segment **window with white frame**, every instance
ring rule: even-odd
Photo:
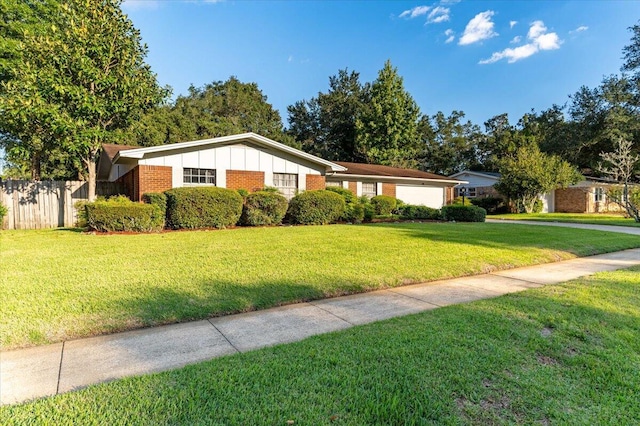
[[[377,184],[374,182],[363,182],[362,185],[362,195],[367,197],[370,198],[375,197],[377,194]]]
[[[289,201],[295,196],[298,189],[298,174],[273,173],[273,184]]]
[[[477,188],[475,187],[462,187],[458,188],[455,188],[457,197],[460,197],[464,194],[465,197],[472,198],[477,196]]]
[[[183,168],[183,183],[188,184],[216,185],[216,171],[213,169],[187,168]]]
[[[604,188],[600,187],[596,187],[594,193],[594,201],[597,202],[604,202],[605,200],[605,192]]]
[[[325,186],[328,187],[342,187],[342,182],[338,181],[326,181]]]

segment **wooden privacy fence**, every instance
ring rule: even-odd
[[[35,229],[76,226],[77,218],[77,212],[73,205],[78,201],[88,200],[88,183],[83,181],[45,181],[7,180],[0,182],[0,201],[9,210],[2,223],[2,229]],[[108,196],[122,193],[122,185],[111,182],[97,182],[96,195]]]

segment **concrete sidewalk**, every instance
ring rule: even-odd
[[[640,248],[624,251],[474,276],[407,286],[386,290],[292,305],[260,311],[180,324],[157,327],[0,353],[0,403],[9,404],[75,390],[92,384],[124,377],[172,369],[226,355],[248,351],[272,345],[297,341],[311,336],[448,305],[469,302],[565,281],[602,271],[608,271],[640,265]]]

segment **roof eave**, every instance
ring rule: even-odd
[[[351,174],[336,173],[332,175],[332,177],[351,178],[369,179],[388,180],[407,180],[412,181],[433,182],[455,184],[465,184],[469,182],[460,180],[452,179],[443,179],[421,178],[410,177],[394,176],[373,175]]]

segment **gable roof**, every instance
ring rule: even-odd
[[[453,174],[448,177],[452,178],[456,178],[464,174],[468,174],[476,176],[483,177],[491,179],[498,180],[500,179],[501,175],[500,173],[492,172],[482,172],[466,170],[463,170],[463,171]]]
[[[254,133],[250,132],[241,134],[213,138],[201,140],[177,143],[148,147],[136,147],[132,149],[120,149],[111,159],[112,163],[116,163],[120,158],[141,159],[147,154],[166,152],[171,151],[188,148],[197,148],[201,147],[247,141],[257,145],[278,150],[313,163],[325,166],[328,171],[344,171],[345,167],[291,147]]]
[[[413,169],[407,169],[381,165],[360,163],[344,162],[335,162],[347,169],[341,172],[336,173],[333,175],[346,176],[373,177],[384,178],[401,178],[434,181],[440,181],[444,183],[461,183],[463,182],[444,176]]]

